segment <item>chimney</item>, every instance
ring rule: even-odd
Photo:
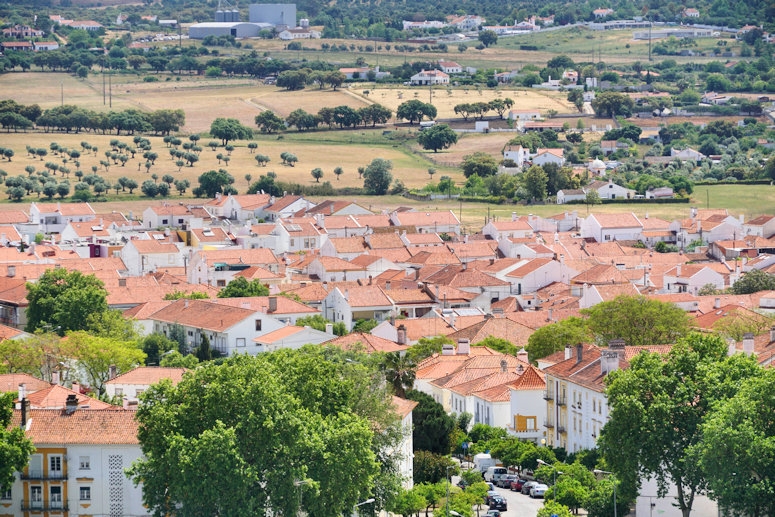
[[[512,221],[516,221],[517,219],[517,212],[512,212]]]
[[[734,356],[737,351],[736,345],[736,341],[732,338],[729,338],[725,341],[727,341],[728,349],[727,355],[730,356]]]
[[[326,323],[325,328],[325,332],[328,334],[333,334],[333,324],[331,323]]]
[[[716,297],[714,300],[714,304],[713,308],[716,309],[720,309],[721,305],[721,301],[720,298]]]
[[[80,384],[76,382],[73,382],[71,386],[71,389],[77,393],[80,394],[81,392],[80,388]]]
[[[743,337],[743,352],[748,355],[752,355],[754,351],[754,337],[753,333],[745,333]]]
[[[26,386],[23,382],[18,385],[18,398],[20,402],[25,400],[26,398]]]
[[[501,372],[506,373],[508,368],[508,363],[505,359],[501,359],[500,363],[501,371]]]
[[[490,258],[489,260],[489,264],[492,265],[494,265],[495,259],[496,258]]]
[[[682,272],[682,269],[680,264],[676,266],[676,277],[680,277]]]
[[[391,288],[391,282],[389,279],[385,284],[385,290],[390,290]]]
[[[549,322],[553,321],[553,309],[551,308],[548,309],[548,314],[547,321],[549,321]]]
[[[76,411],[78,407],[78,402],[76,394],[68,394],[65,404],[66,414],[70,415]]]
[[[26,398],[26,393],[25,384],[21,383],[18,387],[20,406],[21,404],[21,418],[20,427],[25,430],[27,423],[27,419],[30,406],[29,402]]]
[[[14,265],[8,265],[7,268],[7,277],[12,278],[16,276],[16,266]]]
[[[601,353],[600,363],[601,365],[601,374],[606,375],[612,371],[619,369],[619,356],[618,352],[611,350],[602,350]]]
[[[470,355],[470,339],[459,339],[457,345],[457,355]]]
[[[517,359],[522,362],[527,364],[529,362],[528,357],[528,352],[523,348],[522,348],[518,351],[517,355]]]
[[[325,228],[325,218],[324,214],[316,214],[315,216],[316,224],[321,228]]]
[[[374,276],[370,275],[368,277],[368,285],[372,285],[373,281],[373,277]]]
[[[573,354],[573,347],[572,349],[571,345],[566,345],[565,348],[565,352],[564,359],[567,360],[572,358]]]
[[[60,375],[59,371],[53,371],[51,375],[52,375],[52,383],[56,385],[59,385],[60,383]]]
[[[406,345],[406,327],[402,322],[402,324],[398,326],[397,333],[396,342],[400,345]]]
[[[462,270],[465,271],[467,270],[467,266],[468,266],[467,262],[464,262],[462,265]]]
[[[583,344],[580,343],[576,345],[576,360],[577,364],[581,362],[583,358]]]
[[[446,356],[456,355],[455,354],[455,350],[453,345],[449,344],[446,344],[442,345],[442,350],[441,355]]]
[[[115,365],[110,365],[109,368],[109,380],[110,380],[114,379],[117,375],[117,366]]]
[[[277,311],[277,297],[275,296],[270,296],[268,299],[268,311],[269,313],[273,313]]]

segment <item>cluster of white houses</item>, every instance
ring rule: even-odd
[[[644,214],[561,212],[549,218],[530,214],[490,219],[478,232],[467,231],[452,211],[420,211],[403,208],[376,214],[350,201],[312,201],[301,196],[227,195],[192,205],[157,201],[136,217],[114,212],[100,213],[87,203],[32,203],[27,210],[0,211],[0,328],[6,340],[26,337],[26,283],[36,281],[46,270],[57,266],[97,276],[107,286],[108,304],[136,322],[142,333],[183,334],[192,349],[205,336],[222,355],[255,354],[312,343],[400,354],[424,337],[446,336],[451,344],[418,365],[416,386],[453,413],[470,412],[473,422],[504,427],[513,435],[573,451],[592,448],[608,416],[602,382],[609,371],[628,367],[628,360],[641,350],[616,341],[604,349],[590,344],[573,345],[536,363],[529,361],[523,348],[535,330],[622,295],[645,296],[675,304],[691,315],[695,326],[709,331],[730,318],[753,318],[775,310],[775,293],[699,296],[707,286],[723,291],[753,269],[775,273],[775,216],[763,214],[747,220],[722,210],[687,208],[686,218],[669,221]],[[0,501],[0,517],[39,513],[143,515],[136,489],[118,474],[140,454],[132,412],[139,393],[161,377],[179,380],[182,370],[142,368],[134,372],[121,372],[107,385],[110,393],[125,400],[124,408],[86,399],[81,386],[67,388],[53,378],[48,382],[0,378],[0,387],[7,392],[25,383],[30,410],[14,414],[39,447],[34,459]],[[757,355],[762,366],[770,363],[775,352],[775,333],[766,332],[731,345],[731,350]],[[217,292],[236,278],[262,282],[269,287],[269,296],[221,299]],[[491,337],[504,339],[522,349],[516,356],[504,355],[480,344]],[[333,323],[342,323],[349,332],[359,320],[376,320],[377,326],[370,332],[334,336]],[[318,314],[332,323],[322,331],[297,324],[298,320]],[[675,244],[680,253],[656,253],[652,248],[659,242]],[[206,299],[166,299],[168,294],[202,292]],[[411,404],[396,402],[407,426],[411,424]],[[588,186],[602,191],[619,189],[608,181]],[[406,460],[403,472],[411,480],[411,461]],[[645,347],[658,353],[666,347]]]

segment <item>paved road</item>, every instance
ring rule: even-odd
[[[504,496],[508,504],[508,510],[505,514],[505,517],[536,517],[538,511],[543,505],[543,499],[532,499],[528,496],[502,488],[495,489]]]

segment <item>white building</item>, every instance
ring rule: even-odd
[[[449,76],[447,73],[437,70],[420,70],[422,71],[412,76],[410,80],[411,85],[430,85],[449,84]]]
[[[639,219],[632,213],[622,213],[618,214],[612,213],[610,214],[592,214],[583,220],[581,227],[581,234],[582,238],[593,238],[598,242],[606,242],[622,240],[640,240],[642,236],[643,226]]]

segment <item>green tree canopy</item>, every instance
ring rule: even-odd
[[[702,426],[702,439],[695,449],[708,482],[708,486],[722,507],[741,515],[775,515],[775,451],[772,446],[775,441],[775,429],[772,422],[772,416],[775,412],[775,397],[772,392],[775,385],[775,370],[765,367],[758,374],[746,379],[736,394],[731,398],[721,403]],[[739,490],[742,485],[745,489]]]
[[[610,409],[610,418],[602,430],[599,445],[609,467],[623,484],[622,499],[633,498],[640,479],[652,477],[656,480],[659,496],[664,496],[672,483],[676,486],[676,503],[685,517],[689,516],[695,495],[705,490],[707,485],[705,476],[698,462],[691,459],[692,449],[702,438],[701,427],[717,403],[733,396],[742,381],[754,375],[759,368],[754,358],[741,354],[728,358],[726,343],[719,336],[690,334],[674,345],[666,357],[652,353],[643,352],[630,361],[630,369],[612,371],[606,378],[606,393]]]
[[[372,195],[382,195],[386,194],[392,181],[392,176],[391,171],[393,166],[391,161],[381,158],[374,158],[371,162],[365,169],[363,174],[364,182],[364,188],[367,194]]]
[[[68,332],[65,344],[70,356],[78,362],[79,371],[83,373],[85,383],[93,389],[100,395],[104,394],[104,385],[110,378],[110,366],[115,366],[121,374],[145,363],[146,354],[138,346],[137,341],[122,341],[107,337],[98,337],[84,331]]]
[[[495,158],[484,152],[478,151],[464,157],[462,168],[465,176],[469,177],[475,174],[482,178],[496,174],[498,170],[498,164]]]
[[[420,123],[424,118],[433,119],[437,116],[437,109],[431,104],[415,99],[404,102],[399,105],[396,112],[396,118],[408,120],[412,125],[416,121]]]
[[[265,296],[269,295],[269,289],[257,279],[250,281],[243,277],[238,277],[231,281],[222,289],[218,293],[218,298],[235,298],[242,297]]]
[[[77,271],[69,272],[62,267],[46,270],[36,283],[27,282],[27,299],[29,303],[27,310],[27,324],[25,328],[29,333],[39,330],[50,330],[62,335],[71,330],[83,330],[87,328],[88,316],[107,311],[107,292],[102,282],[93,275],[84,275]]]
[[[212,198],[216,196],[216,194],[223,192],[225,187],[232,184],[235,180],[229,173],[222,169],[217,171],[211,170],[200,175],[198,179],[199,183],[199,188],[205,196]]]
[[[25,435],[25,431],[18,426],[11,427],[14,404],[15,393],[0,393],[0,489],[5,490],[10,488],[14,483],[16,472],[22,470],[28,465],[30,455],[36,450],[32,443]]]
[[[775,289],[775,275],[767,273],[758,269],[754,269],[744,274],[732,287],[732,292],[735,294],[749,294],[765,290],[770,290]]]
[[[455,425],[454,419],[445,412],[443,406],[434,400],[431,396],[417,390],[410,390],[407,394],[407,398],[419,403],[413,411],[413,442],[415,451],[423,450],[439,454],[448,454],[450,450],[450,435]]]
[[[598,340],[606,343],[615,339],[623,339],[627,345],[642,346],[672,343],[689,331],[689,321],[685,311],[671,303],[654,300],[639,296],[620,296],[613,300],[601,303],[580,312],[587,317],[587,325]]]
[[[436,152],[441,149],[447,149],[457,142],[458,138],[457,133],[445,124],[437,124],[431,127],[423,129],[418,136],[418,142],[424,149]]]
[[[350,512],[356,503],[370,497],[377,498],[376,507],[380,509],[392,494],[379,490],[395,467],[383,466],[394,461],[387,452],[401,440],[400,421],[379,379],[360,362],[346,362],[342,351],[309,346],[296,351],[286,350],[252,357],[244,355],[227,359],[223,364],[205,363],[188,375],[175,387],[166,381],[147,390],[137,414],[143,458],[135,462],[129,473],[136,482],[143,481],[143,501],[154,515],[174,514],[181,516],[214,515],[251,516],[268,512],[293,516],[301,509],[311,515],[337,517]],[[299,497],[298,481],[305,481],[303,498]]]
[[[212,123],[210,129],[210,135],[217,138],[221,139],[223,146],[227,145],[229,141],[251,138],[253,133],[252,129],[241,124],[238,119],[228,118],[216,118]]]
[[[592,341],[592,335],[585,320],[577,317],[572,317],[547,325],[536,330],[528,339],[528,343],[526,349],[529,355],[529,360],[533,362],[550,355],[558,351],[563,350],[565,346],[588,342]]]

